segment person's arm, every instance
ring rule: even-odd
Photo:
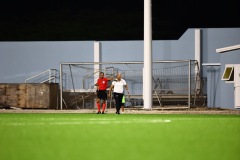
[[[98,94],[99,88],[99,86],[97,84],[96,94]]]
[[[109,89],[109,90],[108,96],[110,97],[112,90],[114,86],[113,84],[112,84]]]
[[[96,88],[97,86],[96,93],[95,93],[96,95],[99,89],[98,80],[97,83],[95,83]]]
[[[115,78],[111,77],[106,78],[109,80],[107,81],[111,81]]]

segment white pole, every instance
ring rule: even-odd
[[[60,110],[64,109],[63,108],[62,104],[63,102],[63,93],[62,95],[63,89],[63,84],[62,77],[63,79],[62,74],[62,65],[60,62],[60,72],[59,70],[60,74]]]
[[[145,77],[144,76],[142,77],[143,79],[143,88],[142,93],[143,97],[142,95],[143,101],[144,102],[145,102],[145,98],[146,100],[145,96],[144,92],[145,93],[146,86]],[[143,68],[143,72],[142,70],[143,75],[145,74],[144,67]]]
[[[200,79],[198,79],[202,77],[197,77],[197,73],[200,73],[201,76],[201,67],[202,69],[201,60],[201,30],[199,29],[195,29],[195,59],[198,63],[198,66],[195,66],[195,70],[196,86],[196,90],[199,91],[200,91],[201,86],[200,81]]]
[[[151,17],[152,19],[151,6],[151,0],[144,0],[144,75],[143,73],[144,83],[146,84],[143,84],[144,90],[144,109],[151,109],[152,107],[152,24]]]
[[[101,43],[99,42],[94,42],[94,62],[97,63],[98,63],[102,61],[101,56]],[[97,83],[97,81],[99,77],[99,71],[101,70],[101,66],[98,64],[94,64],[94,74],[95,72],[94,77],[94,85]],[[96,103],[93,104],[95,104],[95,108],[97,108]],[[93,87],[95,87],[96,90],[97,88],[95,86]]]
[[[195,60],[197,60],[199,67],[199,72],[201,69],[201,30],[199,29],[195,29]]]
[[[97,63],[101,62],[101,46],[100,42],[94,42],[94,62],[98,62]],[[94,73],[97,73],[95,74],[94,75],[94,84],[96,83],[98,78],[99,78],[99,73],[100,69],[101,69],[99,64],[95,64],[94,67]]]

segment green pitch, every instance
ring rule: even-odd
[[[98,115],[96,114],[53,114],[48,113],[42,114],[10,114],[4,113],[0,115],[0,133],[1,137],[0,144],[0,160],[161,160],[240,160],[240,115],[166,115],[128,114],[119,115],[111,114]]]

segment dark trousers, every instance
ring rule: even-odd
[[[114,93],[114,97],[115,101],[116,109],[117,112],[120,112],[120,110],[122,103],[123,93]]]

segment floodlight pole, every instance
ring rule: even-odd
[[[144,77],[143,84],[143,88],[144,94],[143,92],[144,98],[144,109],[151,109],[152,107],[152,22],[151,17],[152,19],[151,1],[153,0],[144,0],[144,60],[143,79]]]

